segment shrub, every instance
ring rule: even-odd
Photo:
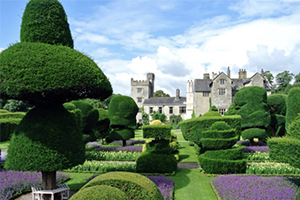
[[[285,129],[286,117],[282,115],[275,114],[271,114],[271,120],[270,127],[271,127],[273,132],[273,136],[281,136],[285,135],[286,130]]]
[[[236,137],[228,138],[202,138],[201,140],[201,144],[205,149],[214,150],[226,149],[230,148],[238,141],[239,137],[240,136],[234,136]]]
[[[1,120],[5,118],[17,118],[21,119],[27,114],[24,112],[8,112],[6,113],[0,113],[0,118]]]
[[[73,41],[67,20],[67,17],[63,8],[60,2],[56,0],[47,0],[50,2],[46,2],[38,0],[31,0],[27,5],[23,14],[22,22],[21,27],[21,35],[20,33],[21,42],[39,42],[43,43],[52,44],[64,45],[73,48]]]
[[[253,141],[254,138],[258,138],[261,141],[265,141],[267,136],[266,130],[265,129],[255,128],[248,128],[250,129],[246,129],[242,131],[242,138],[246,140],[248,139]]]
[[[145,143],[145,151],[146,151],[150,153],[163,154],[171,154],[172,150],[169,144],[170,144],[170,141],[168,140],[159,140],[156,139],[149,141]]]
[[[19,118],[1,118],[0,123],[0,128],[1,132],[0,137],[0,141],[5,141],[9,140],[14,131],[20,122],[22,120]]]
[[[177,170],[177,161],[173,154],[161,154],[151,153],[146,151],[146,152],[141,153],[137,159],[136,163],[137,165],[137,169],[136,167],[137,172],[142,173],[171,173]]]
[[[276,114],[285,116],[286,114],[286,105],[287,95],[281,94],[272,94],[267,96],[267,104],[269,105],[270,109],[270,113],[272,114]]]
[[[296,88],[293,88],[289,91],[287,99],[287,103],[286,120],[286,130],[288,127],[292,122],[298,115],[300,112],[300,88],[298,87],[294,87]]]
[[[291,123],[288,128],[287,133],[288,136],[296,138],[299,140],[300,140],[300,113]]]
[[[106,185],[94,185],[96,186],[89,187],[82,190],[80,190],[71,197],[70,200],[97,200],[101,199],[114,200],[126,200],[128,199],[125,194],[124,192],[117,188]]]
[[[164,139],[169,140],[171,135],[170,133],[171,131],[171,125],[167,124],[168,125],[157,125],[159,126],[151,125],[144,125],[143,128],[143,137],[146,138],[153,138]]]
[[[202,117],[217,117],[222,115],[217,111],[210,111],[208,112],[203,114]]]
[[[231,160],[219,159],[215,159],[208,157],[204,154],[202,154],[198,157],[201,168],[204,169],[205,173],[214,174],[218,174],[237,173],[245,173],[246,169],[246,160]]]
[[[205,151],[204,155],[212,159],[217,159],[230,160],[234,160],[241,159],[243,158],[243,154],[244,146],[242,146],[235,148],[231,149],[221,150],[215,150]]]
[[[81,188],[80,190],[84,190],[90,187],[100,185],[107,185],[119,189],[123,192],[124,192],[128,199],[151,199],[156,200],[163,199],[163,197],[158,188],[151,180],[144,176],[139,174],[127,172],[109,172],[111,173],[106,173],[98,176],[93,179]]]
[[[172,129],[178,129],[179,127],[179,122],[183,121],[182,120],[182,119],[181,115],[176,115],[173,114],[169,117],[169,121],[172,127]]]

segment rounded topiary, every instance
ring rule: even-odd
[[[113,138],[115,140],[126,140],[132,138],[134,138],[135,134],[133,129],[129,128],[125,128],[121,129],[113,129],[110,133],[109,137]]]
[[[30,0],[27,5],[23,14],[21,27],[21,31],[20,36],[21,42],[38,42],[42,43],[62,45],[67,46],[73,48],[73,41],[70,30],[65,11],[60,2],[56,0],[46,0],[48,1],[40,0]]]
[[[272,94],[267,96],[267,104],[269,105],[270,109],[270,113],[273,114],[286,115],[286,105],[287,95],[281,94]]]
[[[150,125],[159,126],[159,125],[163,125],[165,123],[163,123],[159,120],[152,120],[154,121],[150,122]]]
[[[221,116],[221,114],[217,111],[210,111],[208,112],[203,114],[202,117],[210,117]]]
[[[292,122],[298,115],[300,112],[300,87],[296,87],[294,88],[293,88],[289,91],[287,99],[287,103],[286,120],[286,129],[288,129],[288,127]]]
[[[143,199],[162,200],[164,199],[158,188],[151,180],[144,176],[136,173],[126,172],[110,172],[103,174],[96,177],[89,182],[80,189],[80,190],[84,190],[90,187],[96,186],[99,185],[106,185],[117,188],[124,192],[128,199]]]
[[[0,69],[1,73],[0,82],[0,92],[2,97],[22,100],[26,100],[35,105],[41,103],[63,103],[72,100],[89,97],[100,97],[104,99],[112,94],[112,90],[111,85],[107,78],[99,68],[95,62],[81,53],[68,47],[37,43],[17,43],[0,53]]]
[[[57,106],[37,107],[30,110],[19,124],[13,135],[9,146],[5,164],[5,168],[9,169],[25,171],[36,171],[51,172],[66,169],[78,164],[82,164],[85,159],[85,155],[84,151],[85,147],[82,138],[82,134],[73,114],[64,109],[62,105],[55,105]]]
[[[128,199],[124,192],[117,188],[105,185],[96,185],[94,186],[85,188],[85,189],[80,190],[71,197],[70,200],[101,200],[99,199],[108,200],[126,200]]]
[[[291,123],[288,128],[287,133],[287,135],[298,139],[300,140],[300,113]]]
[[[218,121],[214,123],[210,128],[212,130],[228,130],[232,128],[226,123],[227,122],[222,121]]]
[[[136,115],[138,112],[138,107],[134,100],[130,97],[121,95],[114,95],[109,104],[108,110],[108,114],[110,119],[110,125],[113,126],[135,126],[136,124]]]
[[[249,139],[250,141],[254,139],[254,138],[258,138],[261,141],[266,141],[267,135],[267,133],[265,129],[255,128],[251,128],[243,130],[241,135],[244,140],[245,140]]]

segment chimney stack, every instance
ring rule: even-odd
[[[227,75],[230,79],[230,67],[228,66],[227,71]]]
[[[180,90],[178,89],[176,89],[176,95],[175,99],[178,100],[179,100],[180,96]]]
[[[239,69],[238,76],[239,74],[239,79],[246,79],[247,77],[247,71],[244,69]]]
[[[203,76],[204,81],[205,80],[209,80],[210,78],[209,73],[204,73]]]

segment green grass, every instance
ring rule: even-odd
[[[5,142],[0,142],[0,149],[7,149],[9,144],[9,141],[3,141]]]
[[[132,140],[146,140],[143,138],[143,134],[142,129],[137,129],[139,130],[135,130],[135,138],[132,138]]]
[[[182,162],[198,162],[197,155],[196,156],[194,148],[193,146],[189,146],[189,142],[185,141],[181,133],[176,133],[177,139],[179,142],[179,161]]]
[[[176,200],[200,199],[203,200],[213,200],[217,199],[210,185],[210,181],[214,178],[210,177],[207,177],[203,174],[201,174],[199,169],[178,169],[175,176],[173,176],[169,177],[174,180],[175,184],[175,191],[174,195]]]
[[[71,179],[64,183],[67,184],[70,188],[70,190],[74,191],[78,191],[81,187],[87,183],[88,179],[94,175],[95,174],[89,173],[78,173],[64,172],[65,174],[69,174]]]

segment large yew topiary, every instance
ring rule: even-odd
[[[138,107],[134,100],[130,97],[121,95],[114,95],[109,104],[108,111],[108,115],[109,115],[111,131],[109,136],[107,137],[107,141],[118,140],[122,140],[123,142],[123,146],[126,146],[126,140],[127,140],[134,137],[134,131],[132,127],[135,127],[136,123],[136,115],[138,112]]]
[[[23,14],[21,28],[20,36],[21,42],[38,42],[50,44],[59,44],[73,48],[73,41],[67,20],[66,14],[61,4],[56,0],[33,0],[29,1]]]
[[[287,99],[287,103],[286,120],[286,130],[287,130],[289,126],[292,122],[300,113],[300,88],[298,87],[294,87],[296,88],[293,88],[289,91]]]
[[[27,101],[34,105],[34,109],[30,110],[20,123],[11,140],[5,165],[7,169],[27,171],[42,171],[43,189],[50,190],[56,188],[56,171],[71,167],[84,162],[85,153],[77,110],[74,112],[69,112],[61,105],[65,102],[82,98],[95,97],[104,99],[112,94],[112,89],[109,81],[96,64],[88,57],[69,47],[73,47],[73,42],[69,33],[69,29],[63,9],[61,5],[58,1],[54,0],[40,1],[42,0],[30,0],[25,10],[22,24],[21,37],[21,42],[11,46],[0,54],[0,69],[1,73],[0,80],[0,88],[1,98],[15,99]]]

